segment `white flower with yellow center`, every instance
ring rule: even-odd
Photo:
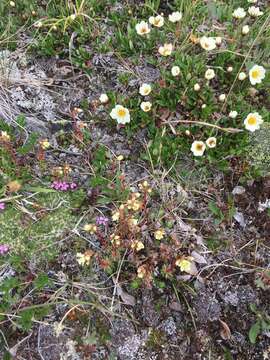
[[[164,45],[159,47],[158,52],[163,56],[167,56],[171,55],[171,54],[173,50],[173,45],[170,43],[165,43]]]
[[[208,37],[204,36],[200,38],[200,44],[203,49],[207,51],[210,51],[215,49],[216,47],[216,43],[215,38],[211,37]]]
[[[206,141],[207,146],[210,148],[215,148],[217,143],[217,141],[215,137],[209,137]]]
[[[173,66],[171,70],[171,72],[172,76],[176,77],[177,76],[180,74],[180,70],[179,66]]]
[[[248,25],[244,25],[242,28],[242,34],[245,35],[249,33],[250,29]]]
[[[206,148],[205,144],[203,143],[205,142],[199,141],[195,141],[192,143],[191,150],[192,151],[194,156],[203,156],[204,152]]]
[[[125,124],[130,122],[130,115],[129,110],[121,105],[116,105],[115,108],[113,108],[110,114],[111,118],[116,120],[118,124]]]
[[[144,83],[140,86],[139,91],[140,95],[145,96],[149,95],[152,89],[150,84]]]
[[[244,81],[245,80],[247,76],[246,73],[242,72],[240,72],[238,76],[238,78],[240,81]]]
[[[147,34],[150,33],[150,28],[147,22],[143,21],[139,22],[141,23],[136,24],[135,28],[137,33],[137,34],[142,36]]]
[[[249,78],[252,85],[258,84],[262,82],[262,81],[265,77],[266,70],[265,70],[263,66],[255,65],[250,69],[249,74]]]
[[[250,8],[249,6],[248,12],[250,16],[255,17],[259,17],[259,16],[263,15],[263,13],[260,9],[260,8],[255,6],[251,6]]]
[[[160,15],[156,15],[158,16],[151,16],[149,19],[149,23],[154,26],[159,28],[163,26],[164,24],[164,17]]]
[[[238,113],[238,112],[234,110],[235,111],[230,111],[229,116],[230,118],[235,119],[237,117]]]
[[[215,76],[215,71],[212,69],[207,69],[207,71],[205,73],[205,78],[208,80],[210,80],[214,78]]]
[[[263,123],[263,120],[261,116],[256,112],[254,113],[252,113],[248,114],[248,115],[244,121],[245,128],[250,131],[253,132],[259,129],[261,124]]]
[[[242,8],[241,7],[237,8],[235,11],[234,9],[233,16],[233,17],[237,19],[241,19],[245,17],[246,15],[246,11]]]
[[[140,104],[140,108],[145,112],[149,112],[151,110],[152,106],[151,102],[147,101],[148,102],[143,102]]]
[[[180,21],[182,18],[182,13],[178,11],[177,12],[173,12],[173,13],[169,15],[169,21],[174,23]]]

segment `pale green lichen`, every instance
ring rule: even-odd
[[[258,169],[262,174],[262,175],[266,175],[270,173],[270,123],[264,123],[261,128],[250,135],[250,143],[247,149],[247,154],[248,160],[250,164]]]

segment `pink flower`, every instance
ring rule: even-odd
[[[0,211],[3,211],[5,208],[5,203],[1,202],[0,203]]]
[[[5,255],[10,249],[9,245],[5,244],[1,244],[0,247],[0,255]]]

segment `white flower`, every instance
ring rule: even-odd
[[[233,16],[234,17],[238,19],[241,19],[245,17],[246,15],[246,13],[244,9],[240,7],[238,8],[235,10],[234,9]]]
[[[226,95],[225,94],[221,94],[219,97],[219,101],[222,102],[224,102],[226,98]]]
[[[141,23],[136,24],[136,26],[135,26],[137,34],[141,35],[142,36],[148,34],[150,32],[150,28],[147,22],[143,21],[139,22]]]
[[[202,104],[201,107],[201,109],[205,109],[207,105],[206,104]]]
[[[204,142],[200,141],[195,141],[192,143],[191,150],[193,152],[194,156],[201,156],[203,155],[206,148],[206,144],[205,146]]]
[[[163,26],[164,24],[164,17],[160,15],[156,15],[158,16],[153,17],[155,16],[151,16],[149,19],[149,23],[154,26],[156,27],[160,27],[159,28]]]
[[[260,11],[260,8],[255,6],[250,6],[252,7],[249,7],[248,11],[249,15],[253,17],[257,17],[263,15],[263,13],[264,12]]]
[[[174,76],[178,76],[180,72],[180,70],[179,66],[173,66],[171,70],[172,75]]]
[[[148,102],[143,102],[140,104],[140,108],[145,112],[149,112],[150,111],[152,106],[151,102],[147,101]]]
[[[70,17],[70,18],[73,22],[76,18],[76,14],[71,14]]]
[[[257,0],[247,0],[248,3],[257,3]]]
[[[250,29],[248,25],[244,25],[242,28],[242,34],[245,35],[249,33]]]
[[[100,95],[99,100],[102,104],[104,104],[108,102],[109,100],[109,99],[106,93],[104,93]]]
[[[220,46],[222,43],[222,38],[220,37],[216,37],[215,39],[216,45]]]
[[[261,116],[256,112],[254,113],[252,113],[248,114],[248,115],[244,121],[245,128],[250,131],[253,132],[259,129],[261,124],[263,123],[263,120]]]
[[[10,3],[9,3],[11,7],[15,7],[15,5],[16,5],[14,1],[10,1]]]
[[[173,13],[169,15],[169,21],[174,23],[180,21],[182,18],[182,13],[178,11],[177,12],[173,12]]]
[[[164,45],[159,47],[158,52],[163,56],[167,56],[171,55],[173,49],[173,45],[171,44],[165,43]]]
[[[262,82],[262,81],[265,77],[266,70],[265,70],[263,66],[255,65],[250,69],[249,74],[249,78],[252,85],[258,84]]]
[[[197,91],[199,91],[201,87],[200,86],[197,82],[194,86],[194,90]]]
[[[110,114],[111,117],[116,120],[118,124],[125,124],[130,122],[130,115],[129,110],[121,105],[116,105],[115,108],[113,108]]]
[[[238,112],[234,110],[235,111],[230,111],[229,116],[230,118],[235,119],[237,117],[238,113]]]
[[[206,142],[207,146],[210,148],[215,148],[217,143],[217,141],[215,137],[211,137],[207,139]]]
[[[205,73],[205,78],[208,80],[210,80],[214,78],[215,76],[215,71],[212,69],[207,69],[207,71]]]
[[[145,96],[149,95],[152,89],[151,90],[151,85],[144,83],[140,86],[139,91],[140,95]]]
[[[240,81],[244,81],[245,80],[247,76],[246,73],[242,72],[240,72],[238,76],[238,78]]]
[[[233,67],[231,66],[230,66],[227,68],[227,72],[232,72],[233,71]]]
[[[202,36],[204,37],[200,38],[200,43],[201,47],[205,50],[210,51],[216,48],[216,43],[215,38],[211,37]]]

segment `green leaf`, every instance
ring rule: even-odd
[[[255,344],[256,342],[257,337],[259,334],[261,330],[261,326],[260,322],[257,321],[257,322],[252,325],[249,331],[249,339],[252,344]]]
[[[49,285],[50,281],[49,277],[45,273],[41,273],[41,275],[40,273],[34,281],[34,284],[37,289],[42,289],[46,286]]]

